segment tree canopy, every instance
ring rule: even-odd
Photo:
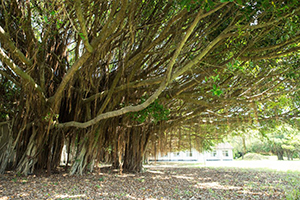
[[[9,166],[25,174],[33,172],[35,168],[47,168],[48,172],[57,167],[63,146],[67,143],[68,153],[74,156],[70,173],[81,173],[87,168],[93,169],[94,161],[109,161],[117,168],[121,162],[125,170],[139,171],[144,153],[149,142],[156,143],[163,135],[179,129],[191,130],[203,145],[207,144],[205,138],[221,138],[231,126],[243,122],[258,124],[260,120],[269,120],[273,118],[298,117],[299,87],[297,80],[299,76],[299,19],[300,7],[298,1],[239,1],[213,0],[199,1],[184,0],[170,1],[118,0],[114,1],[92,0],[83,1],[79,0],[54,1],[50,0],[10,1],[3,0],[0,9],[0,78],[0,89],[2,93],[0,108],[2,122],[10,118],[9,139],[3,149],[1,172]],[[293,107],[281,109],[282,102],[290,96]],[[9,165],[9,157],[13,152],[17,153],[15,159]]]

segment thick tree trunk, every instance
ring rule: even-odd
[[[75,161],[72,166],[69,173],[71,175],[73,175],[77,173],[81,175],[83,172],[85,165],[84,167],[84,162],[87,150],[87,145],[83,144],[82,147],[79,152],[75,159]]]
[[[12,131],[9,122],[1,122],[0,125],[0,174],[3,174],[10,161],[12,152],[13,152],[13,146],[12,148],[13,140]]]
[[[21,159],[17,161],[17,171],[25,175],[26,177],[29,173],[33,173],[34,171],[35,165],[38,161],[38,153],[39,148],[37,147],[42,147],[44,143],[45,135],[45,133],[37,134],[38,131],[37,131],[35,126],[33,126],[31,130],[28,130],[32,132],[28,143],[26,146],[26,150],[25,151],[22,155],[22,157]]]
[[[129,130],[128,139],[126,143],[124,161],[123,166],[123,170],[127,172],[141,172],[142,170],[142,163],[147,143],[148,143],[150,134],[145,129],[144,131],[141,127],[137,127]]]
[[[104,129],[101,123],[98,127],[90,130],[86,133],[84,134],[85,136],[83,144],[78,147],[78,150],[75,158],[75,162],[72,165],[71,169],[69,173],[71,175],[77,174],[82,175],[83,173],[86,169],[90,170],[90,172],[92,172],[95,164],[95,160],[97,156],[97,152],[101,149],[101,144],[99,144],[99,140],[101,133],[102,135],[101,129]]]

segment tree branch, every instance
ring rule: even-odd
[[[19,50],[9,38],[9,36],[5,33],[4,29],[0,26],[0,39],[3,44],[7,45],[8,48],[10,52],[11,53],[16,57],[22,62],[29,67],[33,65],[32,64],[30,60],[26,58],[24,54]]]
[[[180,44],[176,52],[172,57],[170,62],[167,67],[165,80],[161,82],[161,83],[158,89],[143,103],[139,105],[135,106],[128,106],[121,109],[120,110],[112,111],[98,115],[98,116],[91,120],[83,123],[74,121],[56,125],[59,128],[69,127],[74,126],[80,128],[85,128],[94,124],[104,119],[110,118],[122,115],[131,112],[136,112],[144,109],[154,102],[156,98],[160,95],[171,80],[171,76],[170,73],[175,63],[176,58],[178,57],[181,50],[186,42],[188,38],[191,34],[200,20],[201,18],[201,12],[203,11],[199,11],[199,12],[192,24],[187,31],[185,35],[182,39]]]
[[[44,100],[46,99],[42,89],[38,84],[36,84],[32,77],[23,71],[16,65],[13,62],[5,53],[2,49],[1,47],[0,49],[0,57],[1,61],[9,66],[11,70],[12,70],[18,75],[32,86],[37,92],[38,90],[38,95],[42,97]]]
[[[84,17],[82,13],[81,7],[82,5],[80,4],[82,4],[80,0],[75,0],[75,6],[76,12],[81,29],[81,33],[79,33],[80,37],[82,38],[86,49],[91,53],[92,53],[94,49],[93,48],[90,44],[88,40],[88,36],[85,23]]]
[[[22,85],[18,82],[8,74],[4,71],[2,70],[0,70],[0,74],[5,77],[11,81],[15,84],[17,84],[15,85],[19,87]]]

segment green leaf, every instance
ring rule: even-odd
[[[47,24],[48,22],[48,17],[46,16],[44,16],[44,20]]]
[[[79,36],[84,40],[85,40],[85,36],[84,38],[83,33],[79,33]]]

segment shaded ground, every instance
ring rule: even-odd
[[[0,200],[9,199],[296,199],[298,194],[300,199],[300,172],[279,172],[267,170],[243,169],[239,168],[215,168],[209,167],[191,168],[174,166],[172,167],[163,167],[163,164],[158,166],[148,166],[144,173],[136,174],[126,174],[120,175],[116,172],[109,170],[109,168],[102,168],[98,173],[87,174],[83,176],[69,176],[63,173],[59,174],[54,174],[49,177],[32,175],[27,177],[19,177],[9,173],[5,174],[0,177]]]

